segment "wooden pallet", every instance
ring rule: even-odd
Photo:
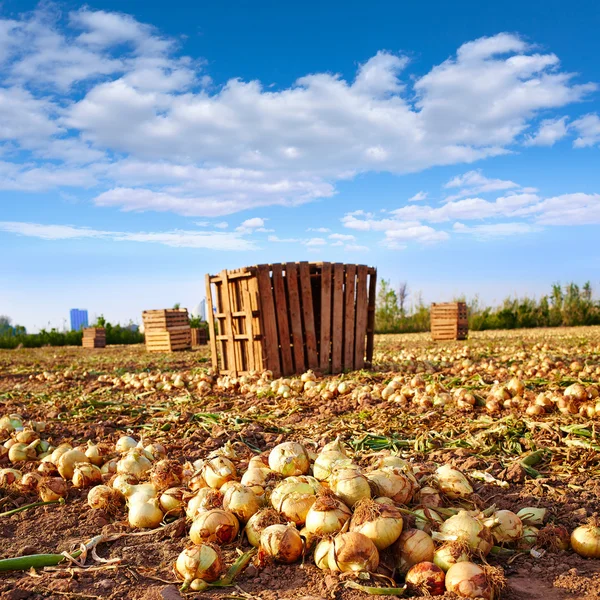
[[[191,328],[191,345],[194,346],[207,345],[208,341],[208,332],[206,328]]]
[[[163,330],[175,327],[189,325],[188,313],[187,309],[162,309],[158,310],[148,310],[143,312],[142,316],[145,330]]]
[[[96,328],[92,327],[90,328],[84,328],[83,331],[82,343],[82,347],[87,348],[106,348],[106,334],[104,328]]]
[[[191,331],[187,309],[162,309],[158,310],[149,310],[143,312],[144,331],[147,351],[152,352],[169,352],[181,350],[185,350],[191,348]]]
[[[467,307],[465,302],[456,302],[452,303],[435,303],[431,305],[430,314],[431,329],[432,339],[437,341],[452,340],[463,340],[467,339],[468,333],[468,328]]]
[[[299,262],[291,263],[257,265],[206,277],[211,354],[213,365],[222,373],[237,375],[253,370],[270,369],[275,376],[297,374],[312,369],[333,373],[362,368],[372,360],[373,348],[376,281],[376,269],[362,265]]]

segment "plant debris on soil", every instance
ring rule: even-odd
[[[470,508],[518,511],[525,507],[546,508],[544,543],[527,549],[517,544],[498,544],[485,561],[502,569],[507,580],[501,599],[579,600],[600,599],[600,560],[586,559],[550,543],[554,526],[571,530],[600,515],[600,327],[473,332],[467,342],[433,343],[427,334],[378,335],[371,369],[334,376],[318,373],[272,381],[268,375],[258,373],[236,378],[220,377],[210,369],[208,348],[170,354],[147,354],[143,346],[115,346],[93,350],[71,347],[0,351],[0,416],[21,415],[24,427],[52,447],[98,445],[109,453],[122,435],[165,447],[166,457],[186,466],[225,446],[249,453],[237,458],[243,463],[289,440],[301,443],[313,457],[327,444],[339,438],[363,469],[373,465],[379,457],[393,455],[409,462],[422,485],[443,464],[464,472],[473,488]],[[55,598],[174,599],[185,597],[312,600],[334,598],[349,600],[371,597],[364,589],[379,587],[384,576],[390,589],[396,573],[381,554],[385,573],[370,579],[350,578],[345,573],[319,570],[308,552],[303,560],[290,565],[255,559],[226,587],[211,587],[201,592],[182,590],[172,566],[189,543],[189,519],[166,517],[158,528],[143,530],[130,527],[125,505],[109,510],[91,509],[86,500],[90,487],[77,488],[69,482],[64,502],[18,509],[40,501],[38,492],[8,480],[0,482],[0,559],[42,554],[66,554],[58,565],[0,572],[0,600]],[[225,566],[230,567],[250,546],[242,534],[234,542],[221,547]],[[0,453],[0,469],[17,469],[24,474],[38,470],[39,457],[12,464],[6,451]],[[404,530],[416,526],[411,508],[405,512]],[[14,433],[1,428],[1,443],[14,438]],[[81,545],[101,535],[87,551]],[[457,598],[449,592],[439,598]]]

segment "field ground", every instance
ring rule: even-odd
[[[595,412],[594,387],[600,383],[600,328],[472,333],[468,342],[433,344],[425,334],[378,336],[373,370],[327,379],[348,381],[353,392],[344,394],[294,394],[294,385],[289,398],[257,391],[254,383],[225,382],[199,391],[197,384],[208,367],[208,348],[169,355],[148,355],[142,346],[112,347],[99,351],[72,347],[0,351],[0,414],[19,413],[27,420],[47,422],[43,438],[54,444],[114,443],[124,433],[166,446],[168,457],[195,462],[228,441],[242,441],[256,451],[265,451],[284,440],[297,440],[316,450],[339,435],[359,453],[357,459],[366,465],[378,451],[394,450],[417,466],[424,477],[440,463],[450,463],[472,477],[476,504],[517,511],[526,506],[548,507],[548,521],[571,529],[600,512],[600,441],[596,429],[600,423],[600,410]],[[148,534],[124,537],[98,546],[99,558],[120,560],[104,564],[89,556],[84,566],[70,565],[23,573],[0,573],[0,599],[77,598],[178,598],[172,565],[188,540],[183,519]],[[66,504],[45,506],[0,519],[0,558],[47,552],[70,551],[96,534],[131,533],[125,509],[113,516],[87,507],[87,490],[70,489]],[[519,551],[488,557],[490,564],[503,567],[508,581],[502,599],[581,600],[600,598],[600,560],[586,560],[569,551],[553,551],[548,547],[536,556]],[[368,598],[363,592],[348,589],[338,575],[318,570],[308,557],[303,565],[270,565],[261,570],[251,565],[236,581],[237,586],[204,592],[205,597],[260,599]],[[36,501],[36,494],[0,488],[0,511]],[[490,391],[516,376],[526,387],[499,403],[489,405]],[[157,391],[134,375],[145,372],[174,383],[174,373],[180,373],[185,386]],[[565,403],[564,390],[579,380],[588,389],[590,401]],[[393,377],[409,388],[383,400],[381,392]],[[526,410],[543,391],[549,400],[543,411]],[[539,462],[523,466],[522,459],[539,450]],[[236,554],[236,545],[224,548],[229,565]],[[36,463],[27,463],[22,471],[34,469]],[[483,482],[477,472],[491,475]],[[10,466],[5,457],[0,467]]]

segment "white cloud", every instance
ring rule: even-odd
[[[540,124],[538,129],[535,135],[529,135],[525,137],[524,145],[529,146],[552,146],[558,141],[566,136],[568,132],[567,117],[562,117],[560,118],[543,120]]]
[[[428,196],[428,192],[420,191],[408,199],[409,202],[416,202],[425,200]]]
[[[517,188],[521,187],[516,183],[510,180],[492,179],[488,178],[482,174],[480,170],[473,170],[453,178],[446,183],[444,187],[447,189],[457,187],[462,188],[455,194],[446,197],[443,201],[450,202],[468,196],[473,196],[493,192]]]
[[[591,113],[575,121],[571,124],[573,129],[576,131],[579,137],[573,143],[574,147],[579,148],[590,147],[600,143],[600,118],[596,113]]]
[[[309,247],[323,246],[327,244],[326,240],[322,238],[314,237],[316,238],[311,238],[302,242],[305,245]]]
[[[323,227],[319,227],[317,228],[307,228],[306,232],[314,232],[323,233],[327,233],[331,231],[329,228]]]
[[[246,220],[241,223],[241,225],[236,228],[236,231],[242,233],[265,232],[271,232],[274,230],[265,228],[265,221],[267,220],[258,217],[254,217]]]
[[[206,232],[178,230],[163,232],[124,232],[93,230],[88,228],[63,225],[50,225],[22,222],[6,222],[0,222],[0,231],[47,240],[63,240],[93,238],[98,238],[116,241],[155,243],[175,247],[197,248],[215,250],[229,250],[246,251],[256,249],[256,244],[241,237],[239,233]]]
[[[222,221],[215,224],[215,228],[221,229],[225,229],[228,228],[229,224],[227,222],[223,221]]]
[[[361,245],[353,244],[348,244],[344,246],[344,250],[346,251],[353,252],[367,252],[370,250],[369,247]]]
[[[501,34],[464,43],[451,58],[429,69],[417,66],[425,75],[416,78],[407,73],[408,58],[381,51],[361,65],[352,79],[322,71],[301,77],[289,87],[263,87],[262,82],[236,79],[206,87],[210,77],[203,61],[181,55],[177,42],[129,15],[86,8],[70,13],[67,25],[54,10],[42,8],[13,20],[0,19],[0,59],[5,85],[0,91],[0,139],[17,151],[6,160],[29,163],[28,172],[39,168],[40,180],[34,187],[22,166],[4,189],[36,190],[67,185],[96,186],[95,204],[130,211],[171,211],[187,216],[218,216],[269,205],[292,206],[335,195],[335,183],[365,172],[411,173],[438,165],[464,164],[509,152],[540,114],[584,99],[596,85],[575,83],[575,76],[562,70],[555,54],[539,52],[515,35]],[[589,143],[582,133],[580,145]]]
[[[350,234],[345,234],[333,233],[328,236],[329,239],[340,241],[355,241],[356,237]]]
[[[278,243],[297,243],[302,241],[298,238],[279,238],[279,237],[275,235],[271,235],[267,238],[269,242]]]
[[[600,194],[572,193],[549,198],[542,201],[536,207],[536,220],[539,224],[561,226],[574,225],[596,225],[600,224]]]
[[[453,232],[461,234],[470,234],[479,239],[486,240],[492,238],[501,238],[516,235],[521,235],[540,231],[540,228],[530,224],[521,222],[513,222],[486,224],[480,225],[468,226],[456,221],[453,226]]]

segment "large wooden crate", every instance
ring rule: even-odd
[[[180,350],[185,350],[191,348],[191,331],[187,309],[161,309],[159,310],[149,310],[143,312],[144,333],[145,337],[147,351],[154,352],[170,352]]]
[[[207,297],[212,363],[223,374],[238,375],[253,370],[270,369],[275,376],[298,374],[310,369],[333,373],[362,368],[371,362],[373,352],[376,284],[376,269],[368,266],[336,263],[284,263],[253,266],[206,276]]]
[[[194,346],[207,345],[208,341],[208,332],[206,328],[191,328],[191,345]]]
[[[432,303],[430,311],[431,332],[433,340],[439,341],[448,340],[465,340],[468,335],[468,330],[467,307],[465,302],[455,302],[451,303]]]
[[[83,331],[82,343],[82,347],[87,348],[106,348],[106,337],[105,328],[97,328],[91,327],[89,328],[84,328]]]

